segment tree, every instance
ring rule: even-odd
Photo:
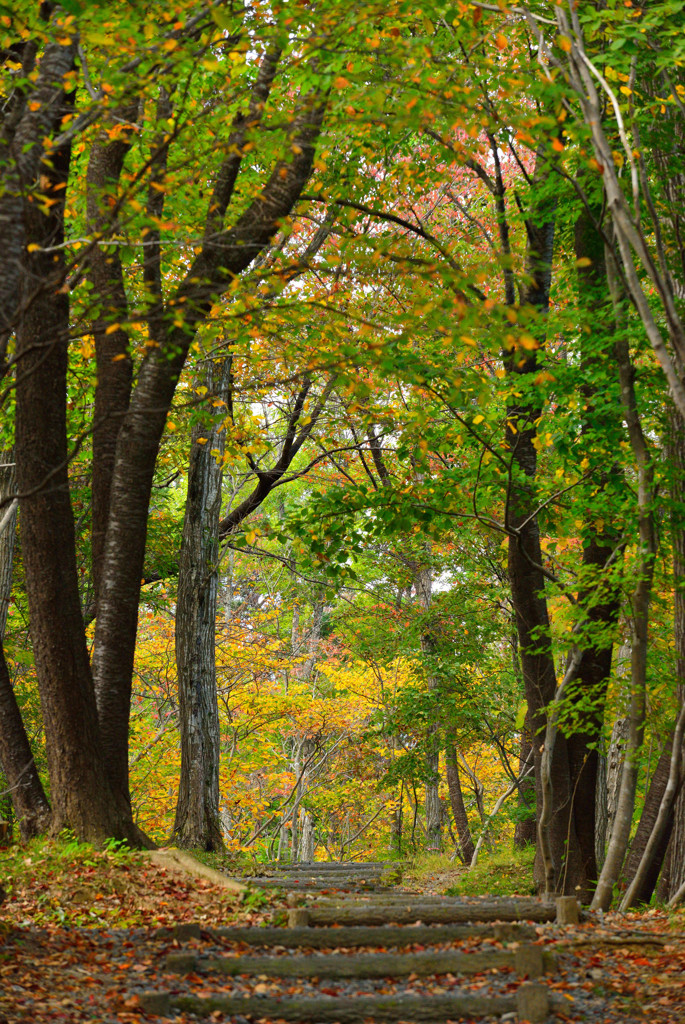
[[[3,728],[0,732],[0,762],[5,783],[8,788],[22,837],[26,840],[44,831],[50,823],[50,807],[41,782],[13,688],[3,646],[10,596],[15,543],[17,503],[13,496],[16,487],[12,449],[0,453],[0,532],[0,707],[2,714]]]
[[[229,227],[225,226],[245,152],[258,142],[257,125],[240,113],[239,104],[256,66],[244,60],[251,26],[225,8],[181,12],[149,42],[150,21],[111,20],[104,48],[92,17],[44,4],[37,19],[28,7],[17,13],[8,34],[10,50],[24,61],[8,102],[3,141],[4,282],[2,313],[6,341],[15,334],[17,483],[20,494],[22,541],[34,646],[46,734],[55,830],[70,826],[82,837],[100,840],[109,835],[138,843],[144,840],[132,822],[128,784],[128,725],[132,669],[149,500],[157,453],[174,392],[197,327],[207,318],[218,296],[230,289],[287,218],[309,175],[325,108],[324,92],[315,76],[297,92],[277,139],[270,133],[263,170],[248,171],[248,192]],[[69,499],[67,413],[68,354],[76,316],[95,319],[97,378],[93,480],[96,534],[106,519],[106,536],[95,539],[96,622],[91,671],[78,593],[73,518]],[[211,183],[200,243],[179,261],[169,259],[160,230],[161,205],[157,195],[167,196],[173,174],[162,164],[189,124],[185,109],[161,138],[156,118],[131,121],[133,96],[153,97],[160,86],[167,96],[179,96],[218,129]],[[66,212],[78,187],[76,151],[91,144],[87,215],[93,233],[73,262],[67,259]],[[266,101],[283,53],[268,42],[256,46],[260,56],[254,88]],[[230,48],[241,55],[239,71],[231,77],[231,61],[218,60],[229,85],[218,103],[210,103],[216,58]],[[140,244],[131,266],[117,257],[124,220]],[[124,162],[138,133],[149,153],[124,173]],[[149,186],[146,214],[136,224],[136,189]],[[180,150],[175,175],[201,150]],[[139,348],[134,339],[138,323],[147,325],[147,339]],[[78,303],[70,302],[69,290],[74,280],[81,288]],[[102,76],[102,88],[95,92],[91,75]],[[275,34],[261,25],[263,39]]]

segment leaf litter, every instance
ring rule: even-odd
[[[36,885],[9,882],[9,897],[0,910],[0,1024],[96,1021],[100,1024],[142,1024],[163,1019],[142,1012],[138,998],[143,991],[162,990],[209,996],[220,994],[263,997],[306,995],[412,994],[417,998],[456,990],[499,993],[515,990],[520,980],[504,970],[464,978],[451,974],[393,979],[326,981],[324,962],[316,980],[238,976],[230,978],[202,973],[203,957],[254,955],[260,947],[221,941],[210,929],[231,924],[257,925],[268,922],[274,909],[283,905],[276,895],[261,911],[243,908],[240,897],[218,886],[128,857],[95,854],[90,864],[71,865],[68,871],[37,872]],[[685,911],[670,914],[651,909],[641,914],[610,914],[573,926],[538,925],[538,942],[557,956],[557,969],[543,980],[562,1004],[555,1017],[562,1024],[630,1024],[649,1020],[650,1024],[681,1024],[685,1018]],[[170,930],[176,924],[193,921],[202,928],[202,937],[182,944],[199,955],[199,967],[185,977],[169,973],[165,958],[182,948]],[[408,938],[395,948],[418,952],[426,948]],[[440,943],[440,948],[473,949],[475,942]],[[274,958],[294,953],[294,949],[263,950]],[[173,1018],[178,1024],[198,1018],[181,1014]],[[231,1019],[215,1012],[207,1018],[217,1022]],[[349,950],[351,958],[362,950]]]

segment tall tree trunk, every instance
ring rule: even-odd
[[[0,452],[0,517],[3,526],[0,535],[0,722],[0,761],[16,818],[24,841],[47,830],[50,824],[51,812],[37,769],[11,681],[3,647],[10,596],[16,531],[15,475],[13,461],[13,451]]]
[[[556,689],[556,674],[553,658],[538,521],[536,513],[535,479],[537,470],[537,424],[542,412],[539,395],[533,383],[539,372],[535,350],[515,349],[505,354],[505,368],[518,396],[508,407],[505,440],[510,451],[513,471],[508,502],[506,526],[509,532],[508,571],[516,620],[521,665],[530,716],[535,763],[536,811],[538,823],[542,807],[542,770],[541,740],[546,728],[546,706],[553,700]],[[587,888],[571,811],[572,796],[566,738],[559,734],[549,768],[549,778],[554,796],[549,828],[549,842],[554,864],[555,888],[567,893]],[[521,303],[538,311],[541,320],[538,330],[538,345],[543,345],[546,331],[544,320],[549,304],[554,237],[554,211],[543,207],[532,212],[527,222],[528,240],[526,259],[527,285],[521,296]],[[538,887],[545,885],[545,872],[539,843],[534,871]],[[544,166],[545,156],[541,151],[538,156],[538,168]],[[539,186],[545,173],[536,171],[536,182]]]
[[[426,761],[425,802],[426,826],[426,844],[428,850],[437,851],[442,850],[442,833],[443,809],[439,794],[440,724],[435,715],[428,726]],[[424,615],[424,621],[422,626],[421,645],[423,655],[427,663],[427,678],[429,691],[435,691],[438,685],[438,681],[432,669],[431,661],[435,653],[435,639],[432,633],[429,619],[432,595],[432,569],[429,563],[419,568],[416,577],[416,586],[418,601]]]
[[[475,849],[470,829],[460,781],[456,747],[452,739],[446,746],[446,771],[450,802],[459,840],[460,854],[463,861],[466,865],[470,865]]]
[[[50,183],[44,187],[51,205],[47,214],[41,212],[38,203],[25,202],[24,213],[29,249],[25,256],[24,312],[17,333],[17,355],[20,368],[16,389],[16,432],[17,484],[22,496],[20,524],[33,645],[45,730],[53,812],[52,826],[55,831],[70,827],[81,838],[99,842],[110,836],[129,838],[125,817],[113,798],[104,770],[101,741],[78,588],[74,526],[69,490],[67,434],[67,358],[69,338],[69,298],[63,280],[65,273],[64,250],[44,252],[63,242],[63,212],[70,153],[61,150],[55,154],[51,168],[42,172]]]
[[[620,537],[612,521],[607,485],[616,479],[617,471],[610,472],[605,468],[610,455],[597,445],[596,436],[609,437],[621,413],[618,401],[611,401],[611,393],[605,389],[597,403],[597,371],[612,363],[612,332],[600,330],[588,334],[581,330],[581,364],[583,411],[581,434],[590,477],[579,494],[580,505],[585,509],[582,530],[582,573],[586,582],[578,594],[578,602],[584,614],[586,639],[580,639],[582,652],[577,681],[569,688],[568,701],[577,707],[577,724],[567,741],[573,800],[573,819],[585,876],[590,886],[598,875],[595,848],[595,818],[599,747],[603,727],[607,687],[612,663],[612,640],[595,640],[596,636],[607,637],[617,622],[620,604],[617,588],[607,576]],[[574,237],[578,270],[580,302],[589,314],[599,314],[608,299],[603,240],[596,227],[602,209],[583,209],[575,222]],[[602,505],[601,516],[596,511],[598,499]]]
[[[674,634],[676,662],[677,695],[681,708],[685,700],[685,511],[685,423],[676,408],[670,407],[670,426],[669,453],[673,476],[671,487],[672,504],[671,519],[671,531],[673,547],[674,608]],[[673,811],[673,822],[664,871],[659,887],[659,897],[668,901],[685,883],[685,784],[681,784]]]
[[[638,529],[637,578],[631,601],[631,656],[630,707],[625,757],[615,819],[604,864],[592,902],[592,908],[607,910],[611,903],[613,887],[618,880],[629,841],[638,775],[640,750],[643,741],[646,705],[646,684],[649,614],[657,542],[654,521],[654,470],[649,448],[643,433],[635,395],[633,371],[628,344],[623,336],[615,342],[624,416],[638,475]],[[607,266],[612,297],[618,310],[618,300],[612,259],[609,255]]]
[[[156,343],[147,353],[139,371],[136,385],[117,436],[115,463],[111,481],[109,518],[103,554],[93,654],[93,668],[102,746],[111,787],[122,807],[131,807],[128,777],[128,747],[131,689],[141,581],[144,561],[148,511],[157,457],[169,409],[197,327],[205,320],[214,302],[271,241],[283,219],[289,215],[308,178],[324,113],[321,97],[314,90],[305,96],[292,121],[287,160],[277,161],[262,190],[240,214],[231,227],[224,230],[223,221],[232,192],[221,172],[215,185],[223,198],[212,198],[204,243],[170,302],[175,310],[183,309],[183,319],[175,322],[163,305],[156,306],[147,321]]]
[[[673,828],[673,806],[683,781],[684,762],[685,708],[683,704],[669,746],[661,755],[651,782],[638,828],[631,847],[630,856],[624,873],[628,884],[626,892],[619,908],[624,912],[637,903],[648,903],[656,885]]]
[[[214,423],[210,428],[196,424],[192,430],[186,506],[180,557],[176,620],[176,650],[181,748],[181,773],[173,835],[178,847],[223,850],[219,808],[220,728],[216,684],[215,649],[218,579],[218,535],[221,506],[222,462],[225,435]],[[226,402],[231,378],[230,358],[215,367],[209,366],[202,381],[216,400]]]
[[[128,333],[124,326],[128,318],[128,306],[124,283],[121,251],[118,246],[94,246],[88,262],[88,275],[94,291],[101,303],[98,319],[92,324],[98,371],[94,407],[92,478],[92,524],[91,529],[93,600],[89,615],[95,615],[100,590],[106,533],[109,514],[111,481],[114,468],[117,436],[130,399],[132,380],[132,364]],[[112,140],[103,126],[102,141],[93,144],[88,165],[86,181],[87,228],[91,233],[112,230],[111,205],[118,198],[117,191],[126,156],[131,146],[132,132],[119,131]],[[113,112],[111,123],[119,128],[135,121],[139,102]]]

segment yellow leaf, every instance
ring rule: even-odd
[[[121,325],[120,323],[113,323],[108,326],[105,331],[105,335],[110,335],[120,329]]]
[[[202,445],[206,444],[208,439],[206,438],[198,438],[197,441],[197,443]]]
[[[518,340],[519,345],[523,348],[527,350],[534,350],[538,348],[539,344],[537,340],[533,337],[527,334],[522,334]]]
[[[480,414],[473,418],[473,424],[476,425],[484,421],[484,416]]]

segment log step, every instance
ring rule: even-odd
[[[172,938],[182,942],[191,939],[213,941],[217,939],[257,947],[282,946],[286,948],[343,948],[367,946],[398,947],[416,944],[435,945],[478,937],[500,941],[522,941],[536,937],[534,926],[513,923],[475,924],[458,924],[414,926],[409,930],[390,925],[365,927],[361,926],[329,928],[231,927],[207,929],[196,923],[182,923],[171,929],[160,929],[154,936],[160,939]]]
[[[313,861],[292,864],[264,863],[255,867],[268,873],[275,871],[305,871],[309,870],[322,871],[334,871],[347,872],[376,870],[400,872],[407,866],[402,862],[389,861],[367,862],[325,861],[319,862]]]
[[[456,993],[437,996],[419,996],[406,994],[349,998],[328,997],[275,999],[271,998],[245,998],[220,995],[209,997],[154,992],[142,993],[139,1004],[148,1013],[166,1017],[175,1012],[184,1012],[203,1017],[216,1013],[261,1019],[275,1019],[296,1022],[311,1022],[334,1021],[338,1024],[356,1024],[369,1018],[377,1022],[410,1020],[418,1024],[442,1024],[446,1018],[466,1017],[472,1019],[515,1012],[520,1020],[541,1024],[546,1020],[550,1009],[549,995],[544,985],[531,982],[521,985],[515,995],[488,996],[475,994]]]
[[[263,975],[282,978],[370,979],[408,976],[412,973],[424,977],[437,974],[461,975],[482,973],[493,970],[514,970],[520,976],[526,976],[531,979],[540,977],[544,972],[543,954],[539,946],[528,944],[514,950],[489,950],[481,952],[466,953],[452,950],[400,954],[378,953],[350,955],[303,956],[217,957],[206,960],[192,952],[168,954],[165,967],[171,972],[182,974],[215,972],[226,976]]]
[[[512,901],[496,901],[485,903],[428,903],[418,902],[409,904],[389,905],[342,903],[331,906],[313,906],[289,911],[289,924],[303,926],[307,923],[314,926],[337,925],[359,925],[410,924],[420,921],[424,924],[501,921],[524,921],[547,922],[555,920],[556,909],[553,904],[531,901],[513,906]]]
[[[264,876],[238,879],[242,884],[264,889],[276,889],[292,892],[298,891],[309,892],[317,892],[331,889],[354,891],[362,890],[375,891],[390,891],[390,887],[384,884],[382,879],[342,879],[326,878],[318,880],[303,879],[299,880],[288,878],[276,878]]]

